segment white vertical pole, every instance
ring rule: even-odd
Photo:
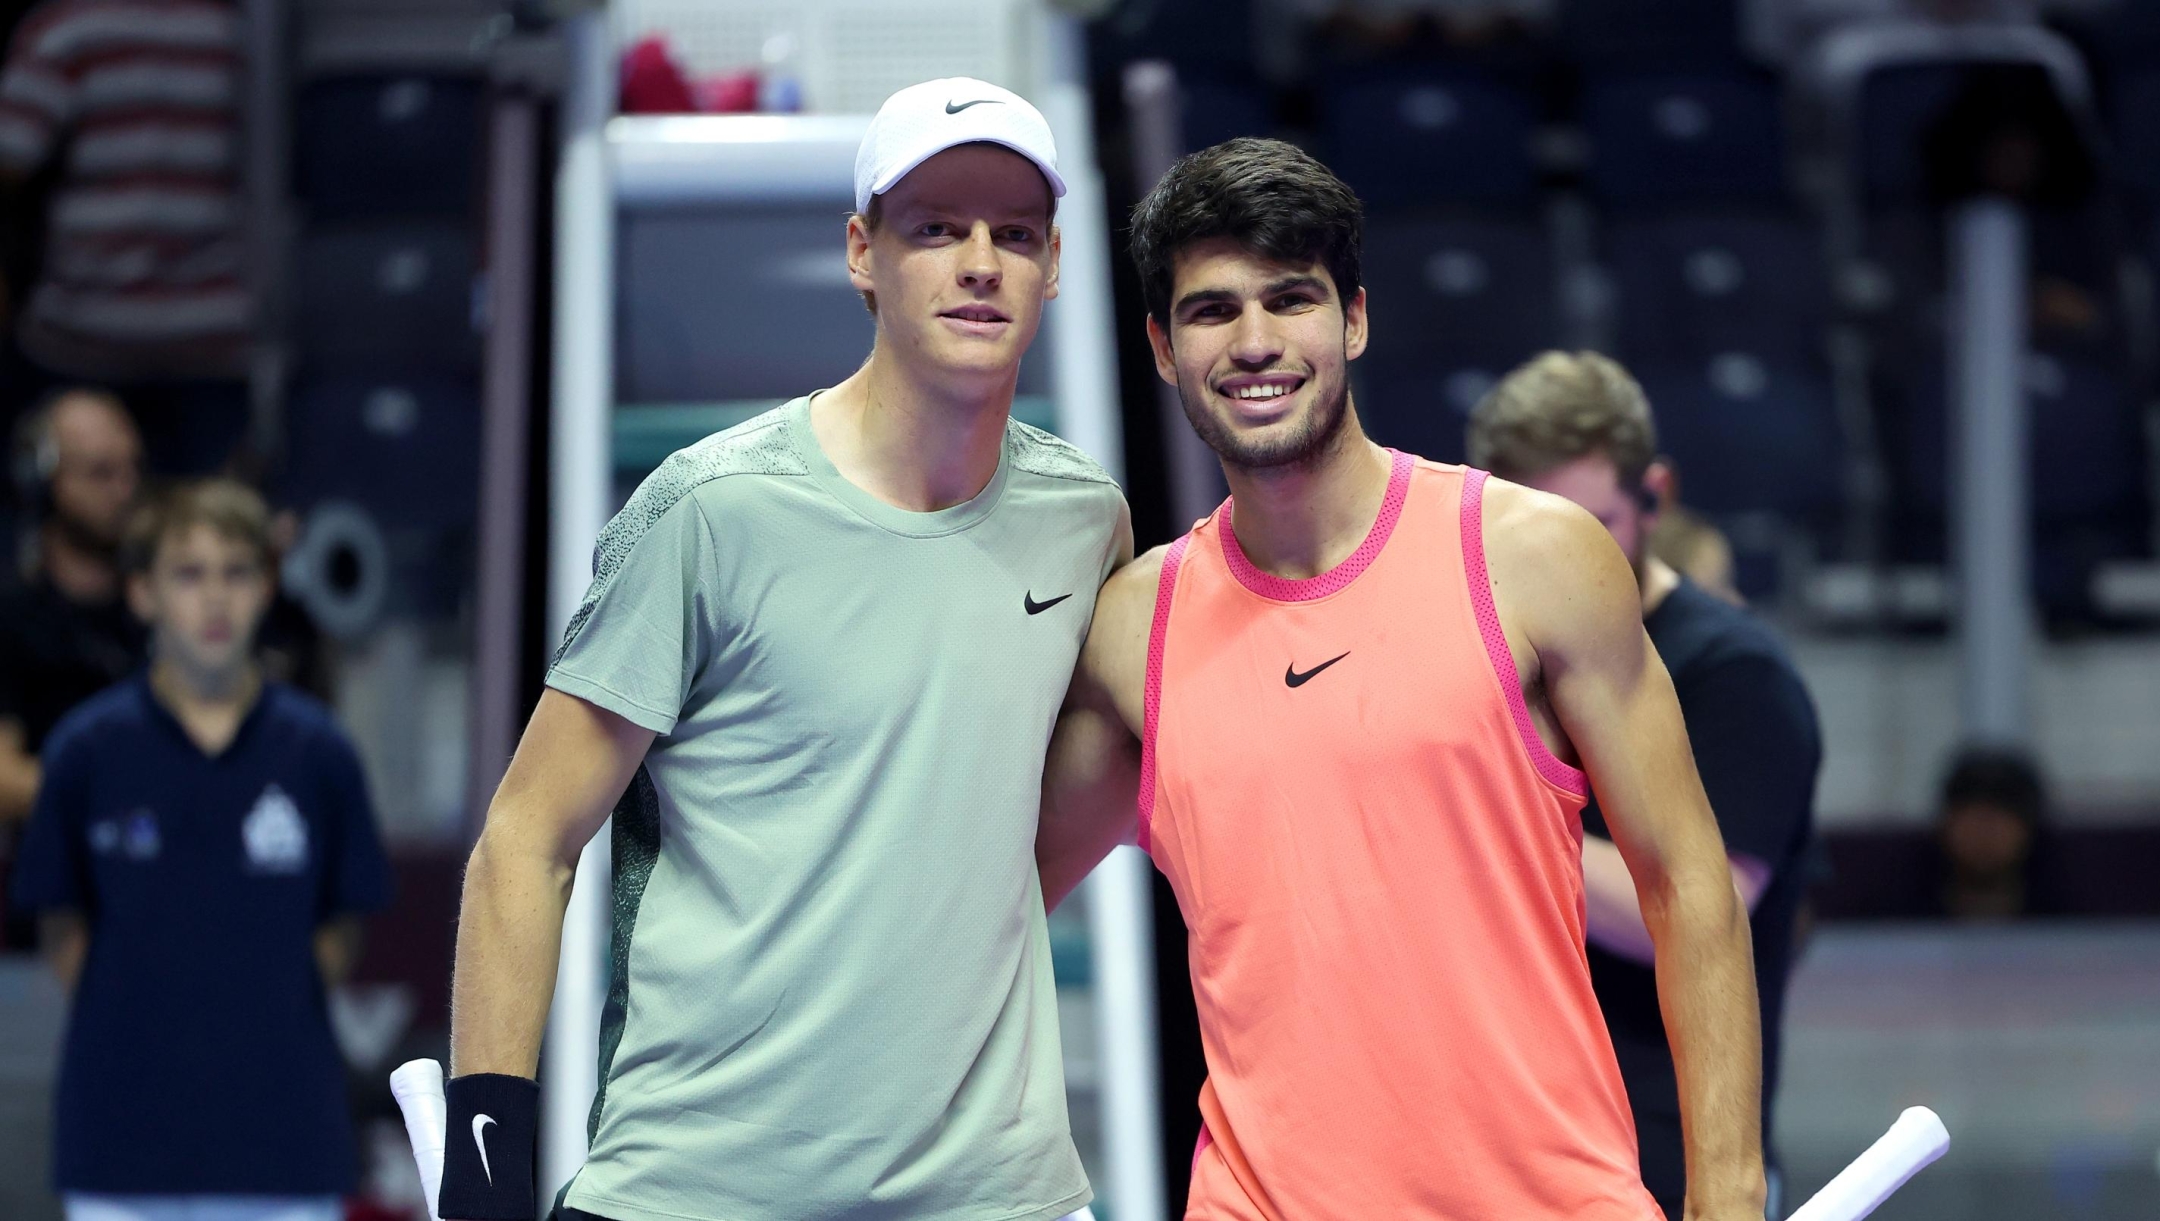
[[[616,84],[612,40],[604,11],[591,11],[564,22],[571,64],[561,112],[562,146],[556,186],[557,220],[554,295],[554,367],[550,467],[549,640],[558,640],[589,585],[592,550],[610,509],[611,451],[608,427],[612,397],[613,202],[605,136]],[[581,858],[566,919],[542,1068],[543,1108],[540,1159],[542,1213],[585,1158],[587,1117],[596,1091],[599,1020],[604,993],[610,874],[607,827],[602,827]]]
[[[1122,431],[1104,187],[1095,161],[1090,104],[1084,82],[1057,81],[1038,91],[1040,104],[1057,143],[1067,194],[1059,201],[1058,218],[1061,240],[1059,296],[1047,309],[1054,364],[1051,377],[1059,433],[1122,480]]]
[[[1948,336],[1952,392],[1953,546],[1958,575],[1963,731],[1968,740],[2020,742],[2028,736],[2029,689],[2034,637],[2030,600],[2031,539],[2026,385],[2028,277],[2025,218],[2015,205],[1997,198],[1963,204],[1953,215],[1950,239],[1953,317]]]
[[[1152,890],[1146,856],[1120,848],[1085,881],[1101,1074],[1101,1110],[1105,1160],[1104,1209],[1119,1221],[1163,1221],[1164,1199],[1154,987]],[[1048,71],[1036,98],[1053,130],[1068,191],[1059,208],[1063,237],[1059,299],[1050,306],[1054,358],[1053,381],[1060,433],[1122,478],[1122,434],[1109,258],[1109,222],[1095,149],[1082,34],[1076,19],[1049,19]]]

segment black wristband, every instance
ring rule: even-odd
[[[445,1084],[446,1120],[444,1163],[436,1215],[461,1221],[531,1221],[536,1215],[535,1168],[540,1091],[535,1080],[500,1074],[472,1074],[451,1079]]]

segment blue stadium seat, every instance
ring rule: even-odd
[[[451,221],[318,227],[299,242],[295,271],[297,282],[296,336],[302,364],[327,367],[418,370],[470,370],[478,365],[479,341],[474,323],[475,245],[462,226]]]
[[[1184,151],[1196,151],[1239,136],[1265,136],[1271,134],[1274,126],[1269,98],[1264,89],[1255,86],[1213,82],[1182,82],[1180,90],[1180,108]]]
[[[2026,378],[2030,399],[2032,495],[2036,522],[2048,527],[2142,512],[2146,450],[2139,405],[2124,379],[2107,367],[2059,350],[2045,350],[2029,355]],[[1939,360],[1906,381],[1888,432],[1893,470],[1907,497],[1923,517],[1940,520],[1949,510],[1950,382]]]
[[[2095,619],[2091,578],[2100,563],[2113,559],[2150,558],[2152,549],[2150,492],[2145,485],[2145,448],[2136,396],[2109,368],[2061,351],[2035,351],[2028,364],[2034,540],[2033,591],[2051,621]],[[1941,563],[1948,558],[1950,413],[1947,378],[1939,360],[1901,379],[1892,379],[1878,399],[1886,405],[1885,435],[1897,508],[1893,546],[1902,559]]]
[[[1582,117],[1590,147],[1589,184],[1594,195],[1611,207],[1635,207],[1705,201],[1740,202],[1781,200],[1786,194],[1784,123],[1776,86],[1768,77],[1738,70],[1730,72],[1627,72],[1595,76],[1585,84]]]
[[[1117,5],[1114,13],[1086,24],[1089,63],[1121,64],[1139,60],[1160,59],[1172,63],[1181,75],[1220,75],[1252,72],[1256,56],[1254,33],[1256,20],[1254,0],[1209,0],[1205,3],[1184,3],[1172,0]]]
[[[305,510],[327,501],[349,501],[366,508],[386,529],[441,529],[471,524],[476,507],[481,426],[478,394],[469,382],[451,376],[340,376],[302,379],[294,389],[287,411],[288,445],[282,490],[285,500]]]
[[[1923,153],[1928,131],[1958,97],[1965,81],[1965,70],[1953,65],[1911,65],[1875,72],[1864,83],[1861,96],[1860,186],[1865,197],[1873,202],[1901,203],[1919,199],[1926,194],[1928,169]]]
[[[1522,361],[1562,339],[1554,257],[1544,231],[1533,222],[1482,217],[1378,218],[1367,223],[1363,251],[1363,275],[1375,315],[1367,354],[1357,363],[1361,415],[1378,440],[1449,461],[1461,455],[1464,419],[1486,389]]]
[[[1328,86],[1322,95],[1324,160],[1373,210],[1463,204],[1494,206],[1521,204],[1533,198],[1536,182],[1532,145],[1538,115],[1534,98],[1470,72],[1444,71],[1411,77],[1347,78]]]
[[[1635,369],[1656,414],[1661,450],[1675,459],[1688,505],[1714,515],[1769,511],[1801,522],[1823,520],[1841,505],[1845,450],[1829,382],[1815,365],[1781,363],[1756,353],[1734,349],[1691,363],[1649,362]]]
[[[1604,233],[1617,293],[1618,340],[1622,357],[1631,362],[1690,360],[1732,350],[1750,351],[1783,366],[1818,363],[1823,359],[1830,306],[1824,249],[1816,233],[1797,217],[1775,210],[1697,210],[1615,220]]]
[[[2160,204],[2160,66],[2127,77],[2119,84],[2115,106],[2116,161],[2123,181],[2141,194],[2148,203]]]
[[[1739,33],[1739,0],[1561,0],[1561,31],[1571,59],[1580,64],[1691,65],[1738,61],[1742,54]]]
[[[382,76],[333,77],[310,83],[300,91],[295,122],[295,154],[299,195],[316,221],[399,214],[468,217],[476,208],[482,145],[482,84],[475,78],[406,75]]]

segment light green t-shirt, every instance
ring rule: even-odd
[[[1068,1128],[1051,962],[1033,849],[1046,744],[1126,519],[1122,496],[1102,469],[1064,441],[1011,422],[995,477],[972,501],[931,514],[896,510],[845,481],[817,447],[805,397],[676,453],[643,483],[600,538],[593,582],[546,682],[660,733],[614,816],[613,976],[604,1018],[591,1154],[565,1197],[571,1206],[622,1221],[799,1221],[810,1218],[1028,1221],[1065,1215],[1091,1198]]]

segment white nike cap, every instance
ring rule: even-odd
[[[884,193],[907,174],[934,155],[963,143],[988,142],[1009,148],[1033,161],[1047,180],[1054,197],[1064,197],[1067,188],[1056,167],[1056,150],[1048,123],[1034,106],[1010,91],[974,78],[956,77],[928,81],[898,90],[883,103],[862,140],[855,164],[855,199],[857,213],[866,212],[873,197]]]

